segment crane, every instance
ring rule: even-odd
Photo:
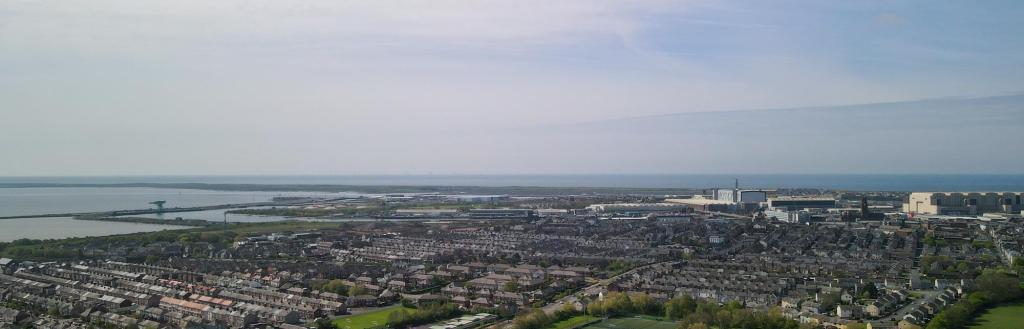
[[[148,203],[157,206],[157,209],[158,213],[163,213],[164,207],[164,203],[165,205],[166,201],[161,200],[159,201],[153,201]]]

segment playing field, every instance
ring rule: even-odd
[[[1001,306],[987,311],[981,315],[975,320],[975,324],[970,327],[972,329],[1018,329],[1024,327],[1024,303]]]
[[[580,325],[599,318],[591,316],[585,315],[572,317],[558,322],[548,327],[554,329],[570,329],[575,328]]]
[[[366,313],[338,318],[332,321],[335,327],[341,329],[362,329],[371,328],[386,324],[389,314],[402,309],[401,305],[397,305]],[[415,311],[415,309],[408,309],[411,313]]]
[[[679,326],[677,323],[637,317],[627,317],[623,318],[613,318],[584,327],[584,329],[675,329]]]

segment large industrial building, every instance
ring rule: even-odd
[[[942,215],[978,215],[988,212],[1018,212],[1022,210],[1022,196],[1024,192],[915,192],[910,194],[908,202],[903,204],[904,212],[919,214]]]
[[[730,189],[726,188],[719,188],[711,190],[710,199],[720,202],[724,202],[731,203],[729,211],[736,212],[748,212],[753,211],[759,208],[761,203],[767,201],[768,191],[759,189],[740,189],[738,178],[735,182],[734,188]],[[715,208],[719,205],[713,205]]]
[[[472,209],[468,212],[470,217],[476,219],[522,219],[535,217],[536,213],[534,210],[528,209]]]
[[[767,201],[767,191],[761,190],[722,189],[714,189],[712,195],[712,199],[740,204],[756,204]]]
[[[818,198],[796,197],[777,197],[767,199],[767,208],[775,210],[786,210],[790,211],[794,210],[811,209],[824,209],[835,208],[837,204],[836,200],[831,198]]]
[[[735,211],[736,207],[736,203],[729,201],[721,201],[700,196],[695,196],[691,198],[665,199],[665,201],[669,203],[684,205],[698,211],[726,212]]]
[[[595,204],[589,206],[586,208],[596,213],[639,213],[662,212],[674,212],[685,211],[689,209],[686,205],[671,203],[616,203],[612,204]]]
[[[770,219],[774,218],[776,220],[784,222],[793,223],[805,223],[811,220],[811,215],[808,211],[802,210],[782,210],[770,209],[765,211],[764,212],[765,216]]]

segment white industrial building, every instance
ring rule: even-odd
[[[767,201],[767,191],[761,190],[722,189],[714,189],[712,195],[712,199],[740,204],[758,204]]]
[[[686,205],[673,203],[615,203],[613,204],[596,204],[588,206],[587,209],[596,213],[629,213],[672,212],[685,211],[689,209]]]
[[[774,197],[767,200],[766,206],[768,209],[783,210],[821,209],[837,208],[837,201],[832,198],[800,197]]]
[[[805,223],[810,221],[811,216],[810,212],[803,210],[784,210],[770,209],[763,212],[767,218],[773,218],[777,220],[782,222],[793,223]]]

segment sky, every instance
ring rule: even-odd
[[[659,134],[629,129],[621,139],[597,129],[560,134],[564,127],[592,123],[611,124],[675,114],[836,106],[1016,95],[1024,92],[1024,3],[1017,1],[609,1],[595,0],[445,1],[297,1],[0,0],[0,176],[123,175],[270,175],[632,173],[1024,173],[1024,153],[1019,142],[1001,146],[968,144],[1001,129],[957,130],[955,135],[930,132],[952,150],[969,148],[974,156],[999,154],[1002,165],[943,160],[956,152],[907,146],[883,155],[903,158],[887,166],[872,158],[838,159],[835,152],[858,142],[823,128],[796,138],[773,135],[769,126],[750,144],[749,135],[684,133],[721,125],[696,120],[658,128],[683,134]],[[883,150],[918,136],[891,126]],[[813,119],[786,111],[785,124],[814,125]],[[971,113],[972,107],[952,107],[948,122]],[[774,138],[788,142],[793,152],[771,152]],[[1024,111],[1020,102],[1007,111]]]

